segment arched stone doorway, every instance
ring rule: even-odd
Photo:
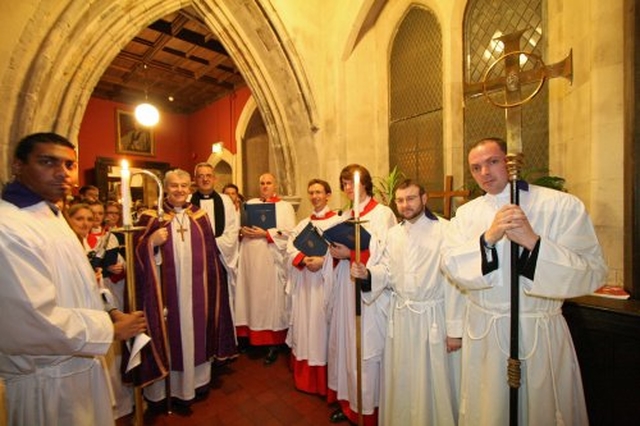
[[[192,6],[212,30],[218,34],[245,77],[263,117],[275,158],[276,171],[283,195],[293,195],[296,189],[294,158],[295,144],[302,143],[309,146],[316,123],[314,102],[297,55],[272,6],[259,0],[239,2],[232,0],[141,0],[134,3],[124,0],[108,2],[87,2],[83,0],[70,0],[56,3],[56,8],[39,2],[9,58],[13,72],[7,74],[0,85],[6,101],[4,114],[0,116],[0,160],[3,166],[0,172],[0,180],[6,182],[10,176],[10,162],[13,145],[24,135],[35,131],[52,130],[76,140],[82,118],[93,88],[108,65],[118,52],[142,27],[167,14],[187,5]],[[304,150],[298,153],[303,161],[317,157],[317,153]],[[264,41],[266,36],[272,41],[267,47]]]

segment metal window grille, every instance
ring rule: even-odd
[[[390,55],[390,89],[389,165],[391,170],[397,165],[398,169],[407,176],[426,186],[427,190],[437,190],[443,187],[443,148],[442,85],[442,37],[440,25],[432,12],[424,8],[415,6],[410,9],[400,24],[392,44]]]

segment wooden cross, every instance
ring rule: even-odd
[[[469,190],[453,190],[453,176],[448,174],[445,178],[444,191],[434,191],[428,193],[428,198],[437,199],[443,198],[443,216],[447,219],[451,219],[452,206],[452,202],[453,198],[457,197],[461,197],[466,198],[469,196]]]

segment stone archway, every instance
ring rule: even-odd
[[[316,128],[315,105],[298,57],[271,3],[258,0],[238,2],[234,0],[142,0],[135,2],[120,0],[108,2],[87,2],[83,0],[68,0],[57,4],[55,9],[49,4],[39,2],[11,54],[10,69],[0,84],[5,101],[5,114],[0,115],[0,160],[3,165],[0,181],[8,181],[13,144],[22,136],[35,131],[52,130],[76,140],[82,118],[94,86],[117,52],[143,27],[157,19],[188,4],[194,7],[207,23],[219,36],[246,79],[264,119],[275,154],[276,173],[285,194],[293,195],[296,187],[295,176],[296,151],[306,159],[318,156],[312,149],[296,150],[295,145],[314,146],[311,140]]]

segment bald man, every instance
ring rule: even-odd
[[[296,223],[294,210],[291,204],[278,197],[276,178],[270,173],[265,173],[259,177],[260,197],[249,200],[247,205],[271,203],[275,204],[276,218],[275,228],[264,229],[256,226],[242,226],[235,304],[236,314],[236,328],[238,337],[254,346],[268,346],[269,349],[264,363],[268,365],[276,361],[278,354],[278,347],[285,343],[288,326],[290,304],[285,289],[287,278],[286,250],[289,235]]]

